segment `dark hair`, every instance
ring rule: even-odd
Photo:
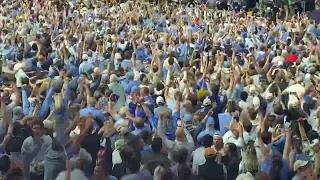
[[[310,142],[315,139],[318,139],[319,137],[319,135],[316,131],[312,130],[309,132],[308,133],[308,139]]]
[[[11,163],[11,161],[8,155],[1,155],[0,158],[0,171],[3,173],[7,173],[10,167]]]
[[[237,146],[233,143],[226,143],[228,146],[230,155],[234,157],[238,158],[238,151]]]
[[[22,128],[20,123],[16,121],[16,122],[13,123],[13,128],[12,135],[17,136],[21,130],[21,128]]]
[[[192,179],[192,174],[190,169],[187,164],[179,164],[178,167],[177,171],[178,177],[179,180],[188,180]]]
[[[32,127],[36,125],[39,125],[41,127],[39,128],[44,128],[44,126],[43,122],[39,121],[40,120],[35,120],[34,122],[33,120]]]
[[[282,159],[281,157],[277,156],[275,157],[273,157],[272,160],[271,165],[271,169],[269,175],[270,175],[272,180],[281,180],[281,171],[280,171],[283,166]]]
[[[174,63],[174,58],[172,57],[171,56],[168,60],[168,64],[171,65],[175,64]]]
[[[244,91],[242,92],[241,92],[240,96],[241,100],[246,101],[248,97],[248,93]]]
[[[134,149],[132,147],[128,146],[124,147],[120,152],[120,156],[123,162],[124,161],[130,161],[130,160],[134,155]]]
[[[144,78],[147,78],[146,74],[141,74],[139,78],[141,82],[142,81],[143,81]]]
[[[265,131],[261,133],[261,137],[264,144],[270,144],[271,140],[271,136],[272,134],[266,131]]]
[[[140,170],[140,161],[136,159],[134,159],[130,160],[128,163],[127,161],[127,166],[130,170],[132,174],[138,173]]]
[[[64,148],[63,147],[58,140],[55,139],[57,138],[52,138],[52,150],[60,152],[64,151]]]
[[[19,53],[19,54],[16,55],[16,59],[19,61],[22,61],[23,59],[23,55]]]
[[[210,135],[206,135],[202,137],[202,146],[204,146],[206,148],[211,147],[213,144],[213,137]]]
[[[251,122],[249,121],[244,121],[243,123],[243,127],[246,132],[251,132],[252,128],[253,127]]]
[[[152,134],[145,130],[140,133],[140,137],[142,138],[144,142],[146,142],[151,139],[152,139]]]
[[[152,147],[152,151],[156,153],[160,153],[160,152],[162,148],[162,139],[158,137],[155,137],[153,140],[151,147]]]
[[[173,154],[175,159],[173,160],[176,162],[180,164],[182,164],[186,162],[188,155],[188,150],[185,148],[179,148],[181,149],[174,150]]]

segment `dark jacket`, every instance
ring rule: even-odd
[[[225,180],[225,174],[224,169],[222,164],[218,164],[215,160],[215,158],[206,158],[206,163],[202,165],[199,166],[199,175],[202,180]]]

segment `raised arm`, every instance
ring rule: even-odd
[[[42,104],[41,108],[39,110],[39,114],[40,120],[44,121],[43,120],[45,119],[51,104],[53,100],[54,90],[53,88],[54,84],[55,83],[51,82],[50,88],[48,92],[47,93],[46,97]]]
[[[269,151],[265,145],[261,137],[261,130],[258,131],[258,137],[257,135],[258,140],[258,144],[262,154],[262,161],[266,159],[268,156]]]
[[[22,103],[23,107],[22,105],[23,109],[23,112],[25,116],[28,115],[29,115],[29,104],[26,90],[23,88],[22,89]]]
[[[283,154],[283,159],[289,160],[289,156],[291,144],[290,145],[291,141],[291,136],[292,132],[290,128],[289,128],[286,133],[286,138]]]
[[[159,118],[157,128],[157,132],[159,136],[160,137],[161,137],[165,145],[168,149],[172,149],[174,142],[169,140],[165,134],[165,131],[163,127],[163,123],[162,123],[164,119],[164,114],[161,113],[159,116]]]

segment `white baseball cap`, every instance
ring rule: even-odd
[[[307,165],[308,163],[308,161],[296,160],[298,161],[295,161],[294,165],[293,170],[296,171],[300,168]]]
[[[156,99],[156,104],[159,105],[163,105],[164,103],[164,98],[162,96],[158,96]]]

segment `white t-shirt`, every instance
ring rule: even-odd
[[[15,75],[16,81],[16,82],[17,87],[22,87],[22,78],[24,77],[28,77],[25,72],[20,68],[25,67],[25,64],[22,62],[17,62],[19,63],[15,64],[13,70],[16,71],[17,71]]]

